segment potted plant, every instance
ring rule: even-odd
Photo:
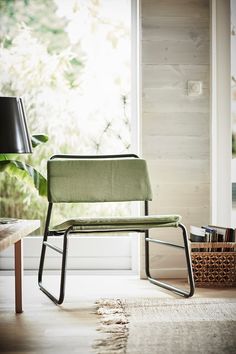
[[[18,155],[14,154],[0,154],[0,172],[4,172],[11,176],[12,176],[25,183],[32,185],[37,189],[40,196],[47,196],[47,181],[45,177],[38,171],[30,165],[18,160]],[[43,134],[39,134],[35,135],[32,135],[31,139],[32,147],[35,148],[43,143],[46,143],[48,140],[48,136]]]

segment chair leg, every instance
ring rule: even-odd
[[[193,274],[191,263],[191,257],[189,249],[187,231],[184,225],[183,224],[179,224],[180,229],[181,227],[184,244],[184,246],[181,246],[157,240],[150,239],[149,237],[149,233],[147,230],[145,233],[145,269],[148,280],[154,284],[179,295],[183,296],[187,298],[193,296],[195,289]],[[188,274],[189,286],[189,291],[186,291],[166,283],[153,278],[150,273],[150,268],[149,243],[152,242],[164,244],[168,246],[172,246],[178,248],[184,248],[185,252],[186,261]]]
[[[48,243],[47,242],[48,235],[46,233],[43,242],[41,255],[40,262],[38,278],[38,283],[40,290],[44,292],[55,304],[59,305],[63,303],[65,294],[65,284],[66,272],[67,250],[68,237],[70,230],[69,228],[64,234],[63,239],[63,248],[62,250]],[[57,298],[48,291],[42,284],[42,279],[44,264],[46,249],[47,246],[53,249],[59,253],[62,254],[61,273],[60,282],[60,290],[59,297]]]

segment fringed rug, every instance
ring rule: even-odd
[[[96,302],[99,319],[99,328],[101,339],[97,340],[94,346],[96,354],[152,354],[156,353],[160,354],[164,353],[183,354],[201,353],[208,354],[236,353],[236,299],[163,299],[143,298],[134,300],[114,299],[102,299]]]

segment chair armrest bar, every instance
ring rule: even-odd
[[[44,241],[43,244],[47,246],[57,252],[61,254],[63,254],[63,250],[59,248],[58,247],[51,244],[46,241]]]
[[[146,238],[145,240],[146,242],[150,242],[162,244],[168,246],[170,246],[183,249],[186,247],[179,245],[168,242],[163,241],[149,238]]]

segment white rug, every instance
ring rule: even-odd
[[[98,329],[101,333],[101,339],[95,342],[94,348],[97,354],[152,354],[156,353],[160,354],[165,353],[181,354],[204,353],[221,354],[236,353],[236,299],[163,299],[143,298],[130,300],[118,299],[102,299],[97,302],[97,312],[99,316],[99,327]]]

